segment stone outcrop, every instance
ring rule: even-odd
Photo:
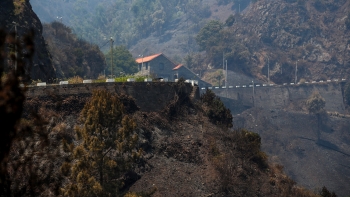
[[[6,0],[2,0],[0,3],[0,28],[1,28],[9,32],[14,32],[14,22],[18,24],[16,26],[18,34],[20,38],[27,33],[32,29],[34,30],[35,34],[34,42],[35,44],[35,53],[33,59],[33,65],[30,76],[34,80],[39,79],[43,81],[49,82],[55,78],[56,78],[55,69],[52,63],[51,56],[48,51],[42,34],[42,25],[38,17],[33,11],[31,6],[29,0],[21,1]]]

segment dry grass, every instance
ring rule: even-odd
[[[23,12],[25,0],[14,0],[13,3],[15,7],[15,15],[18,15]]]
[[[203,77],[202,79],[207,82],[213,84],[214,86],[218,86],[224,84],[224,77],[223,70],[221,69],[219,69],[214,72],[206,72]]]
[[[29,85],[33,85],[36,86],[38,82],[39,83],[43,82],[39,79],[37,80],[32,80],[31,84]]]
[[[76,76],[68,79],[69,84],[76,84],[83,83],[83,78],[80,77],[80,76]]]

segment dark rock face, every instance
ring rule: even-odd
[[[51,56],[48,51],[46,47],[44,39],[42,35],[42,25],[38,17],[33,11],[31,6],[28,0],[26,0],[22,3],[18,3],[14,4],[12,0],[2,0],[0,3],[0,28],[10,32],[15,30],[13,22],[17,23],[17,31],[20,38],[27,33],[32,29],[34,30],[35,34],[34,42],[35,44],[35,53],[33,59],[33,66],[30,75],[33,80],[39,79],[45,82],[49,82],[56,78],[55,68],[54,68],[52,63]]]

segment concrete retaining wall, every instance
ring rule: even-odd
[[[340,113],[345,113],[345,106],[343,98],[343,89],[344,83],[334,83],[330,84],[307,84],[295,86],[287,86],[257,87],[254,88],[254,99],[253,96],[253,87],[240,88],[224,89],[220,88],[220,89],[213,88],[212,90],[219,96],[241,101],[243,105],[247,106],[251,106],[260,107],[267,109],[281,109],[290,108],[298,110],[303,108],[306,100],[311,96],[314,91],[318,91],[322,97],[326,100],[326,104],[325,109],[328,111],[336,111]]]
[[[136,100],[136,104],[140,107],[142,111],[155,111],[163,109],[174,97],[176,93],[176,83],[170,83],[172,82],[165,83],[159,82],[145,83],[129,82],[124,83],[103,83],[81,84],[57,85],[52,86],[40,87],[34,87],[28,88],[27,97],[36,97],[54,95],[58,95],[62,96],[67,95],[91,94],[94,89],[106,89],[112,92],[119,94],[126,94],[132,96]],[[189,95],[195,91],[194,95],[197,100],[199,97],[199,91],[197,86],[193,86],[190,84],[186,83],[184,88],[180,91],[185,91]]]

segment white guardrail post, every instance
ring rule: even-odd
[[[59,85],[66,85],[70,83],[67,81],[61,81],[60,80]]]
[[[115,82],[115,79],[111,78],[113,79],[106,79],[106,82]]]
[[[88,79],[90,80],[83,80],[83,83],[92,83],[92,80]]]
[[[46,86],[46,82],[40,82],[42,83],[37,83],[37,86]]]

